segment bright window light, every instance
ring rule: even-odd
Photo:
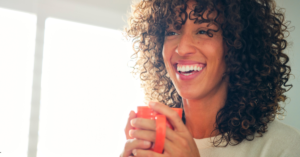
[[[33,67],[36,29],[36,15],[27,13],[0,8],[0,53],[0,93],[1,97],[0,102],[0,123],[1,127],[0,132],[0,156],[11,157],[27,157],[28,136],[30,115],[30,109],[32,86]]]
[[[46,20],[42,82],[41,105],[38,150],[37,157],[64,157],[68,156],[77,157],[81,157],[86,156],[90,157],[119,156],[126,141],[124,133],[124,129],[130,110],[135,108],[139,105],[143,105],[143,92],[139,85],[138,80],[132,77],[131,70],[128,66],[132,52],[133,54],[131,43],[123,41],[121,31],[88,25],[52,18]]]

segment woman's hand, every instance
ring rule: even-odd
[[[155,111],[166,116],[169,121],[174,128],[174,130],[167,127],[166,130],[166,138],[164,148],[164,153],[160,154],[153,151],[135,147],[132,151],[133,155],[137,157],[195,157],[200,157],[200,155],[196,145],[193,138],[176,111],[174,111],[169,107],[163,104],[156,102],[150,102],[148,106]],[[131,119],[132,126],[143,130],[130,130],[128,135],[134,138],[147,141],[155,142],[155,127],[156,129],[155,121],[153,120],[139,118]]]
[[[131,111],[129,115],[129,116],[124,132],[125,130],[125,133],[127,141],[125,145],[124,149],[120,157],[128,157],[132,156],[132,153],[133,149],[149,149],[151,146],[151,142],[139,139],[135,139],[129,135],[130,130],[132,130],[135,128],[131,125],[130,121],[136,118],[136,115],[134,111]]]

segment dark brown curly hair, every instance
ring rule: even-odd
[[[136,62],[133,72],[138,75],[142,81],[141,85],[145,89],[146,100],[154,100],[159,101],[171,107],[182,107],[182,98],[177,92],[172,82],[167,73],[163,59],[162,52],[166,29],[172,24],[178,31],[188,18],[199,24],[204,22],[215,24],[220,29],[208,31],[208,35],[212,36],[211,31],[215,31],[222,30],[223,39],[228,48],[228,53],[225,59],[227,68],[224,76],[229,76],[229,81],[227,98],[224,107],[220,110],[216,116],[215,130],[221,134],[221,138],[213,141],[216,147],[223,141],[230,145],[234,145],[238,144],[244,140],[253,140],[256,132],[261,136],[267,131],[267,124],[275,119],[275,117],[284,113],[284,108],[278,103],[283,102],[288,98],[283,94],[293,86],[287,83],[290,76],[291,68],[287,65],[289,58],[283,51],[287,46],[287,41],[284,39],[289,35],[288,26],[289,22],[284,22],[284,14],[282,10],[277,8],[274,0],[196,0],[195,8],[190,13],[186,13],[187,5],[187,0],[143,0],[132,6],[132,11],[128,21],[129,25],[125,29],[125,34],[134,41],[133,47],[135,52],[133,56]],[[215,11],[217,14],[213,19],[208,15]],[[208,11],[207,16],[204,16],[204,11]]]

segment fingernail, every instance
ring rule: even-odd
[[[155,102],[150,101],[149,104],[150,107],[153,107],[155,104]]]
[[[129,136],[132,137],[134,137],[132,135],[134,131],[135,130],[129,130]]]
[[[146,147],[150,147],[151,143],[152,142],[146,141],[144,141],[144,146]]]
[[[132,119],[131,122],[132,127],[136,122],[136,119]]]
[[[133,148],[132,153],[135,157],[137,153],[135,148],[134,150]]]
[[[134,111],[131,110],[129,114],[129,117],[132,117]]]

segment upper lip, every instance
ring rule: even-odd
[[[202,62],[190,60],[179,60],[175,62],[174,65],[179,64],[187,64],[185,65],[194,64],[207,64]]]

